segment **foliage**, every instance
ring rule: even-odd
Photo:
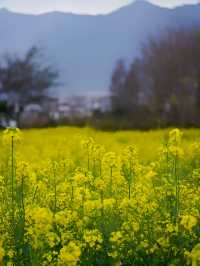
[[[117,121],[116,125],[121,125],[125,128],[147,128],[177,126],[179,127],[200,126],[200,118],[200,69],[199,65],[200,57],[200,48],[199,41],[200,35],[198,27],[189,28],[170,30],[164,33],[159,38],[158,36],[150,38],[143,46],[139,58],[134,60],[130,66],[126,66],[123,60],[118,61],[114,70],[110,85],[111,103],[111,110]]]
[[[16,112],[18,116],[22,112],[26,105],[33,103],[42,104],[49,96],[49,89],[56,84],[56,82],[58,75],[56,71],[49,65],[44,64],[41,59],[41,51],[37,47],[33,47],[23,56],[19,56],[7,55],[1,60],[0,69],[0,96],[3,95],[6,100],[8,106],[13,107],[13,113]],[[5,109],[4,112],[8,112]]]

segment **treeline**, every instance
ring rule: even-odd
[[[184,29],[169,30],[159,37],[151,38],[143,45],[139,57],[133,60],[128,66],[122,58],[117,62],[112,75],[110,87],[110,98],[105,100],[110,100],[110,107],[101,107],[102,103],[96,105],[100,106],[89,111],[87,101],[84,102],[82,97],[77,101],[66,102],[64,106],[60,105],[58,99],[54,98],[49,90],[57,87],[58,74],[51,66],[41,60],[41,52],[34,46],[22,57],[10,55],[5,57],[0,63],[0,128],[3,122],[9,124],[10,119],[14,119],[18,126],[27,126],[27,120],[29,127],[57,125],[62,124],[66,124],[82,126],[87,125],[106,130],[139,128],[140,129],[147,129],[159,127],[200,127],[200,28],[188,28]],[[39,111],[27,111],[31,104],[35,104]]]
[[[121,58],[117,63],[113,73],[110,89],[111,104],[110,121],[112,121],[112,126],[118,128],[148,128],[173,126],[184,127],[196,127],[200,126],[200,29],[195,28],[191,29],[183,29],[169,30],[159,38],[150,38],[143,46],[139,57],[133,61],[131,65],[127,67],[124,61]]]

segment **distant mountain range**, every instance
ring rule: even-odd
[[[49,63],[54,64],[60,73],[61,88],[57,91],[63,96],[72,93],[84,94],[89,93],[96,94],[102,94],[108,90],[111,74],[117,59],[122,57],[130,61],[139,54],[141,44],[151,35],[159,36],[165,29],[179,27],[200,26],[200,4],[183,6],[172,9],[158,7],[143,0],[137,0],[131,4],[121,8],[116,11],[106,15],[78,15],[69,13],[55,12],[46,13],[41,15],[28,15],[11,12],[5,9],[0,9],[0,54],[7,52],[19,53],[20,54],[28,50],[31,46],[36,45],[42,48]]]

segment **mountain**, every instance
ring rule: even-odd
[[[151,35],[158,36],[169,28],[179,27],[200,26],[200,4],[194,5],[188,5],[171,9],[158,7],[144,0],[138,0],[131,4],[121,8],[107,15],[80,15],[68,13],[56,12],[52,12],[39,15],[28,15],[11,12],[5,9],[0,9],[0,55],[9,52],[21,54],[28,50],[32,45],[36,45],[42,48],[49,63],[54,64],[60,73],[60,88],[57,92],[62,96],[72,93],[84,94],[87,93],[100,94],[105,93],[108,89],[111,74],[117,59],[122,57],[130,61],[139,54],[141,45]]]

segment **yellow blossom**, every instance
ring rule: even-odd
[[[60,265],[75,266],[76,266],[80,258],[81,253],[81,249],[80,248],[75,242],[71,241],[68,245],[63,247],[60,251],[59,257],[59,261]]]
[[[189,215],[183,215],[181,218],[181,225],[186,229],[190,231],[194,228],[192,227],[195,227],[197,223],[197,218],[195,216]]]

